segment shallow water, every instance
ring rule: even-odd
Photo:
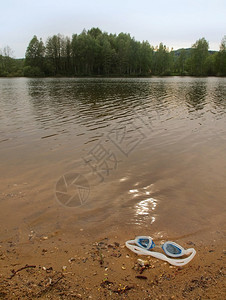
[[[0,143],[1,233],[20,228],[41,231],[48,227],[50,231],[57,229],[73,231],[77,226],[92,230],[99,230],[117,225],[119,229],[132,228],[137,232],[169,233],[179,235],[193,234],[199,231],[220,227],[225,217],[224,213],[226,194],[225,186],[226,178],[226,78],[191,78],[169,77],[170,78],[132,79],[70,79],[66,78],[54,79],[0,79]]]

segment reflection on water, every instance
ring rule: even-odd
[[[223,207],[225,176],[226,125],[225,121],[226,107],[226,80],[222,78],[171,78],[131,79],[24,79],[0,79],[0,159],[2,171],[1,178],[5,185],[14,180],[30,181],[33,187],[43,191],[39,196],[40,209],[48,215],[47,208],[58,209],[52,198],[54,182],[64,174],[71,171],[84,172],[83,167],[79,169],[77,162],[81,163],[82,159],[101,141],[110,152],[117,156],[118,164],[104,179],[102,183],[93,187],[89,204],[81,210],[74,212],[71,218],[77,217],[84,220],[115,220],[120,214],[120,222],[164,227],[164,220],[171,220],[167,223],[175,231],[178,227],[177,222],[189,230],[206,224],[207,219],[219,215]],[[116,128],[125,128],[124,133],[129,133],[133,143],[139,141],[128,153],[120,151],[119,142],[125,136],[118,136],[115,143],[109,134]],[[35,205],[26,218],[31,221],[36,214]],[[67,221],[67,213],[63,209],[60,214],[66,216],[62,222]],[[27,211],[24,203],[24,211]]]
[[[136,216],[140,217],[141,216],[142,218],[146,216],[152,215],[152,211],[155,210],[155,209],[157,205],[157,200],[152,198],[148,198],[148,199],[140,201],[135,207],[135,211]],[[155,217],[153,216],[151,216],[151,224],[153,224],[155,220]],[[136,223],[137,225],[137,222]]]
[[[132,199],[137,198],[136,202],[134,206],[134,217],[132,220],[135,224],[140,225],[145,223],[149,223],[152,224],[155,222],[156,218],[155,210],[159,201],[156,199],[150,197],[153,193],[154,189],[153,184],[151,184],[138,189],[133,189],[129,190],[129,193]]]
[[[186,96],[187,101],[186,102],[188,106],[188,107],[192,107],[196,110],[200,110],[204,109],[205,105],[205,99],[207,95],[207,83],[205,82],[194,82],[188,89]]]

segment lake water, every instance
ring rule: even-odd
[[[0,79],[0,213],[1,237],[30,230],[39,232],[59,230],[72,233],[81,228],[91,232],[114,229],[123,231],[160,236],[168,235],[175,236],[194,235],[199,232],[222,228],[225,219],[226,179],[226,78],[210,78],[168,77],[170,78],[126,79],[101,79],[97,78],[81,79],[69,78],[49,79]]]

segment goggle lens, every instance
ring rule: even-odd
[[[181,249],[180,249],[174,245],[170,244],[167,244],[165,248],[167,252],[174,255],[178,255],[181,254]]]
[[[148,248],[150,240],[149,242],[149,239],[140,239],[139,242],[139,244],[145,248]]]

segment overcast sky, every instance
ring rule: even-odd
[[[40,38],[41,36],[45,42],[47,37],[59,33],[70,36],[74,33],[79,33],[85,28],[98,27],[103,31],[110,33],[117,33],[124,32],[129,33],[137,40],[148,40],[150,44],[154,46],[162,42],[171,48],[177,49],[182,47],[187,48],[191,46],[197,39],[204,37],[208,40],[211,50],[219,50],[219,45],[223,37],[226,33],[226,0],[220,0],[128,0],[85,0],[81,1],[75,0],[1,0],[0,35],[0,48],[9,45],[14,52],[14,56],[18,58],[25,56],[25,52],[29,42],[35,34]]]

